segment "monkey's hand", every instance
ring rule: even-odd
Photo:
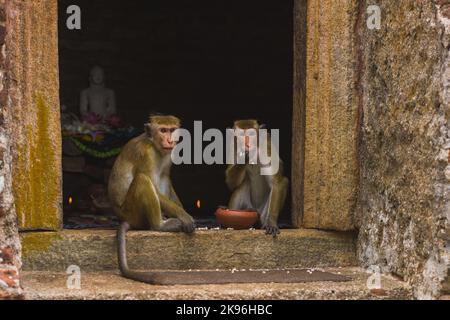
[[[180,219],[182,223],[182,231],[186,233],[193,233],[195,230],[195,222],[193,218],[188,214],[184,217],[180,218]]]
[[[274,239],[275,238],[280,234],[280,231],[277,225],[268,225],[264,227],[266,236],[267,235],[272,235]]]

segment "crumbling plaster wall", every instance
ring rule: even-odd
[[[359,12],[360,18],[356,40],[359,44],[358,67],[362,72],[359,87],[360,110],[362,117],[362,130],[360,138],[360,159],[361,163],[359,208],[356,219],[359,228],[358,251],[359,258],[365,266],[378,265],[383,271],[395,273],[411,283],[418,298],[433,298],[443,294],[449,263],[448,243],[449,239],[450,191],[450,57],[449,53],[450,33],[450,0],[421,1],[403,0],[381,0],[376,1],[362,1]],[[380,6],[382,14],[381,30],[369,30],[366,26],[366,7],[372,3]]]
[[[21,297],[22,292],[19,281],[19,270],[21,266],[20,253],[21,248],[19,239],[17,222],[12,191],[12,170],[11,165],[12,161],[11,148],[11,101],[9,98],[8,91],[11,83],[8,71],[9,61],[8,62],[7,32],[8,24],[6,4],[7,0],[0,0],[0,299]]]

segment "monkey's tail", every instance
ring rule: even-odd
[[[157,284],[158,282],[157,277],[157,273],[145,272],[140,272],[134,271],[129,269],[127,262],[126,253],[126,232],[130,230],[130,225],[126,222],[122,222],[117,232],[119,268],[121,272],[122,276],[129,279],[146,283],[153,284]]]

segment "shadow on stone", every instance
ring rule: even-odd
[[[351,281],[352,279],[349,277],[327,272],[305,269],[297,269],[295,270],[269,270],[265,271],[261,270],[237,271],[175,271],[156,273],[154,274],[155,284],[166,285],[188,285],[211,284],[247,283],[299,283],[324,281],[341,282]]]

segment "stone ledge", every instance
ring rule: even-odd
[[[70,290],[66,288],[67,275],[63,273],[37,272],[23,272],[21,276],[25,290],[25,299],[65,300],[70,299],[84,300],[99,299],[122,300],[141,299],[174,299],[185,300],[208,299],[212,300],[219,299],[240,299],[247,300],[280,299],[298,300],[303,299],[339,299],[343,300],[352,299],[412,299],[411,290],[405,283],[388,276],[382,276],[381,284],[383,289],[376,292],[369,290],[366,285],[369,274],[358,268],[333,268],[324,270],[349,276],[354,280],[347,282],[321,282],[286,284],[237,284],[215,285],[175,286],[153,286],[125,279],[119,276],[117,272],[81,273],[81,290]]]
[[[275,239],[266,235],[260,230],[230,231],[226,230],[214,231],[199,231],[192,235],[143,231],[145,232],[128,232],[128,258],[130,267],[138,269],[159,269],[176,270],[199,269],[265,268],[269,269],[282,268],[357,266],[355,239],[355,234],[302,229],[299,230],[283,230],[280,236]],[[77,265],[84,271],[113,270],[117,269],[115,230],[66,230],[59,232],[40,232],[22,233],[21,238],[23,249],[23,270],[48,271],[65,271],[69,265]]]

